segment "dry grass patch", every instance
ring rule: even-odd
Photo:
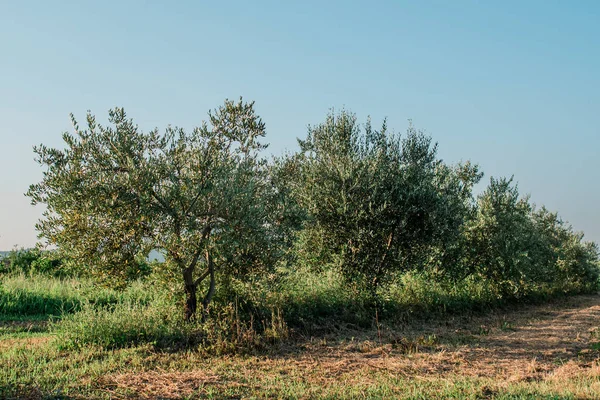
[[[402,380],[416,385],[452,387],[453,383],[463,381],[478,382],[476,397],[491,398],[511,390],[534,391],[550,394],[574,394],[579,398],[593,398],[596,393],[600,398],[600,367],[598,363],[598,352],[589,348],[595,339],[594,330],[600,320],[600,296],[579,296],[565,301],[496,312],[473,318],[459,317],[380,330],[347,332],[340,336],[331,335],[298,342],[284,351],[257,357],[241,356],[188,360],[196,369],[184,372],[166,372],[150,371],[142,373],[114,375],[107,381],[122,393],[136,394],[141,398],[171,398],[204,397],[211,393],[238,393],[244,395],[265,393],[284,397],[288,387],[295,388],[300,397],[319,397],[319,393],[333,395],[343,386],[351,393],[363,393],[367,388],[383,385],[401,398],[410,394],[398,385]],[[169,358],[177,355],[162,354],[155,362],[176,367]]]
[[[50,341],[51,337],[47,336],[41,336],[37,337],[26,337],[16,338],[0,339],[0,351],[12,349],[21,348],[30,349],[44,344]]]
[[[28,393],[34,382],[44,378],[40,398],[58,390],[68,390],[68,397],[127,399],[228,398],[484,398],[508,397],[600,398],[600,352],[591,346],[598,337],[594,331],[600,320],[600,296],[579,296],[565,301],[510,310],[501,310],[482,316],[464,316],[364,330],[345,328],[331,334],[310,338],[299,338],[255,354],[208,357],[199,351],[157,352],[150,346],[107,351],[100,348],[87,348],[69,353],[44,346],[47,336],[7,337],[0,341],[0,350],[20,348],[33,351],[7,351],[3,365],[10,366],[19,361],[33,378],[13,377],[11,382],[24,384],[22,393]],[[48,365],[47,370],[38,371],[32,362]]]
[[[199,395],[205,390],[207,386],[219,385],[219,376],[207,374],[201,371],[183,372],[147,371],[146,372],[128,373],[113,375],[106,378],[102,383],[106,389],[114,388],[116,394],[120,392],[132,396],[150,399],[177,399],[183,397],[189,397],[195,395]]]
[[[48,326],[48,321],[44,320],[4,320],[0,319],[0,335],[6,334],[28,332],[43,332],[47,330]]]

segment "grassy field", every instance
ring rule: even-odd
[[[431,313],[431,318],[376,319],[368,326],[339,322],[320,330],[316,320],[308,330],[290,327],[284,341],[270,335],[257,346],[241,351],[208,352],[193,346],[178,348],[157,345],[156,341],[133,338],[130,346],[111,346],[106,343],[94,344],[94,338],[113,337],[132,330],[150,335],[161,325],[160,314],[142,315],[137,322],[127,317],[126,310],[161,300],[137,284],[124,292],[99,289],[84,281],[16,277],[4,280],[0,299],[0,397],[42,399],[95,398],[103,399],[140,398],[188,399],[199,398],[423,398],[549,398],[600,398],[600,368],[596,329],[600,315],[600,295],[582,295],[552,300],[541,305],[507,305],[477,312]],[[65,337],[78,338],[77,329],[100,333],[77,346],[65,346]],[[118,331],[105,332],[113,315],[124,325]],[[67,313],[62,322],[55,321],[60,313]],[[296,299],[297,304],[309,304],[308,299]],[[317,301],[318,295],[301,292]],[[18,302],[9,301],[20,295]]]

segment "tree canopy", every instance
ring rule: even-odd
[[[66,133],[62,136],[67,147],[63,150],[41,146],[35,148],[39,163],[47,167],[42,181],[30,187],[28,194],[34,203],[46,203],[47,210],[37,227],[42,237],[75,257],[112,276],[121,276],[137,254],[147,254],[152,248],[164,251],[168,263],[177,269],[183,280],[187,296],[185,316],[189,319],[196,313],[196,289],[206,278],[210,282],[202,303],[207,306],[215,292],[216,274],[242,274],[250,269],[264,267],[276,251],[270,240],[276,236],[277,221],[267,200],[272,197],[272,187],[267,176],[267,163],[259,154],[267,147],[259,141],[265,136],[265,125],[255,112],[253,103],[246,103],[241,100],[237,102],[229,101],[209,114],[209,121],[189,132],[177,127],[169,127],[161,134],[157,129],[144,134],[120,108],[109,111],[110,126],[101,126],[90,112],[87,116],[87,129],[81,129],[72,116],[75,134]]]
[[[332,268],[377,301],[379,291],[406,271],[418,271],[456,281],[470,277],[494,282],[500,296],[521,296],[550,287],[589,289],[595,286],[598,275],[598,248],[545,208],[537,209],[510,179],[491,179],[487,189],[475,197],[473,189],[483,176],[477,165],[467,162],[451,165],[438,158],[437,145],[428,135],[410,125],[403,136],[389,131],[386,122],[377,130],[368,121],[361,126],[352,112],[330,112],[322,123],[309,127],[306,138],[299,141],[299,152],[269,161],[263,156],[265,125],[254,109],[254,103],[228,101],[209,114],[208,120],[190,132],[176,126],[144,133],[120,108],[109,111],[109,126],[100,125],[90,112],[83,130],[72,116],[74,133],[64,133],[64,149],[36,146],[37,161],[45,168],[43,179],[27,191],[33,203],[47,204],[47,209],[37,227],[41,236],[74,260],[79,260],[101,276],[121,282],[155,248],[165,254],[166,262],[161,267],[177,274],[185,299],[185,319],[192,319],[196,313],[200,287],[202,308],[206,310],[215,293],[218,279],[245,278],[257,271],[273,270],[277,262],[321,268]]]
[[[306,140],[300,140],[300,152],[297,156],[298,178],[295,192],[299,202],[307,210],[309,218],[304,235],[305,253],[323,255],[312,259],[318,263],[337,262],[347,279],[357,280],[374,294],[382,281],[391,278],[395,272],[413,268],[432,246],[447,242],[449,237],[458,236],[471,194],[471,186],[481,178],[476,166],[469,164],[451,168],[437,158],[437,146],[430,137],[410,126],[404,137],[388,132],[385,121],[379,130],[374,129],[369,121],[361,128],[353,114],[343,111],[337,114],[331,112],[323,123],[309,129]]]

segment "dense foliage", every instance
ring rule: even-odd
[[[369,122],[361,126],[351,112],[329,113],[323,123],[310,127],[306,138],[299,141],[299,152],[269,161],[260,156],[266,127],[250,103],[228,101],[209,116],[209,121],[190,133],[178,128],[142,133],[120,108],[110,112],[111,127],[102,127],[88,114],[86,131],[75,125],[75,135],[64,134],[65,150],[37,147],[38,161],[47,168],[43,180],[28,190],[33,202],[47,204],[48,210],[38,226],[41,236],[57,247],[78,273],[107,277],[123,283],[150,275],[157,284],[167,283],[184,306],[186,320],[195,314],[197,288],[204,288],[203,309],[209,314],[208,304],[214,297],[221,306],[236,301],[241,310],[266,321],[269,310],[280,309],[298,323],[312,319],[315,314],[360,319],[375,305],[378,309],[398,310],[399,298],[414,299],[415,281],[426,283],[440,294],[444,308],[466,303],[488,304],[512,299],[596,290],[598,281],[598,247],[576,232],[556,214],[534,206],[508,178],[491,179],[485,191],[476,196],[473,189],[483,176],[477,165],[467,162],[451,166],[438,157],[436,142],[410,125],[404,136],[389,132],[385,123],[377,130]],[[44,256],[30,263],[25,253],[3,261],[5,271],[27,273],[60,271],[63,263]],[[334,277],[323,306],[309,294]],[[152,248],[163,252],[167,261],[149,265],[145,259]]]
[[[362,131],[353,115],[344,111],[337,115],[331,113],[323,124],[310,128],[306,140],[300,140],[300,152],[296,157],[298,176],[294,193],[308,215],[299,249],[309,262],[319,265],[330,263],[336,264],[350,281],[356,281],[375,296],[380,285],[393,278],[396,272],[409,270],[425,265],[432,248],[444,249],[456,239],[469,209],[470,189],[480,178],[477,167],[469,164],[450,167],[437,158],[437,147],[428,136],[410,126],[404,138],[387,132],[385,123],[379,131],[373,129],[368,122]]]
[[[47,207],[44,219],[37,225],[41,236],[73,258],[111,276],[123,279],[140,254],[145,257],[153,248],[163,250],[167,260],[166,267],[174,269],[182,278],[187,298],[185,309],[186,320],[194,317],[197,306],[197,288],[208,278],[208,286],[202,302],[205,309],[214,295],[218,275],[242,275],[253,269],[270,266],[277,249],[273,244],[278,225],[276,209],[269,204],[271,187],[267,178],[266,162],[258,155],[265,146],[258,141],[265,135],[265,124],[255,114],[252,103],[228,101],[209,116],[211,121],[190,132],[170,127],[162,135],[156,130],[146,134],[140,131],[121,109],[111,110],[109,114],[112,127],[105,127],[97,123],[93,115],[87,115],[87,130],[80,130],[74,118],[75,135],[63,134],[66,149],[62,150],[41,146],[35,149],[39,163],[48,168],[41,183],[31,186],[28,193],[34,203],[45,203]]]
[[[496,179],[492,178],[488,187],[477,199],[476,212],[473,218],[467,221],[464,236],[464,247],[467,251],[464,261],[466,269],[472,273],[477,273],[498,284],[505,296],[520,297],[538,286],[560,287],[567,291],[576,290],[592,290],[597,287],[598,275],[598,248],[594,243],[582,241],[583,235],[575,232],[556,215],[542,207],[538,212],[528,199],[520,196],[516,185],[512,185],[512,179]]]

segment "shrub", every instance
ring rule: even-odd
[[[17,273],[30,274],[32,269],[32,264],[39,263],[43,253],[38,249],[23,249],[15,249],[11,251],[2,259],[2,263],[0,263],[1,271],[3,273]]]
[[[277,342],[287,337],[287,327],[279,310],[273,309],[268,318],[244,320],[236,306],[232,303],[221,306],[212,306],[211,317],[204,320],[185,321],[181,318],[180,307],[176,302],[169,301],[164,298],[156,298],[148,305],[138,301],[122,301],[110,307],[96,307],[89,303],[84,304],[79,312],[66,316],[51,327],[57,336],[58,347],[68,349],[79,348],[92,345],[108,349],[121,348],[149,344],[156,348],[173,350],[185,348],[195,348],[213,354],[220,354],[250,350]]]

